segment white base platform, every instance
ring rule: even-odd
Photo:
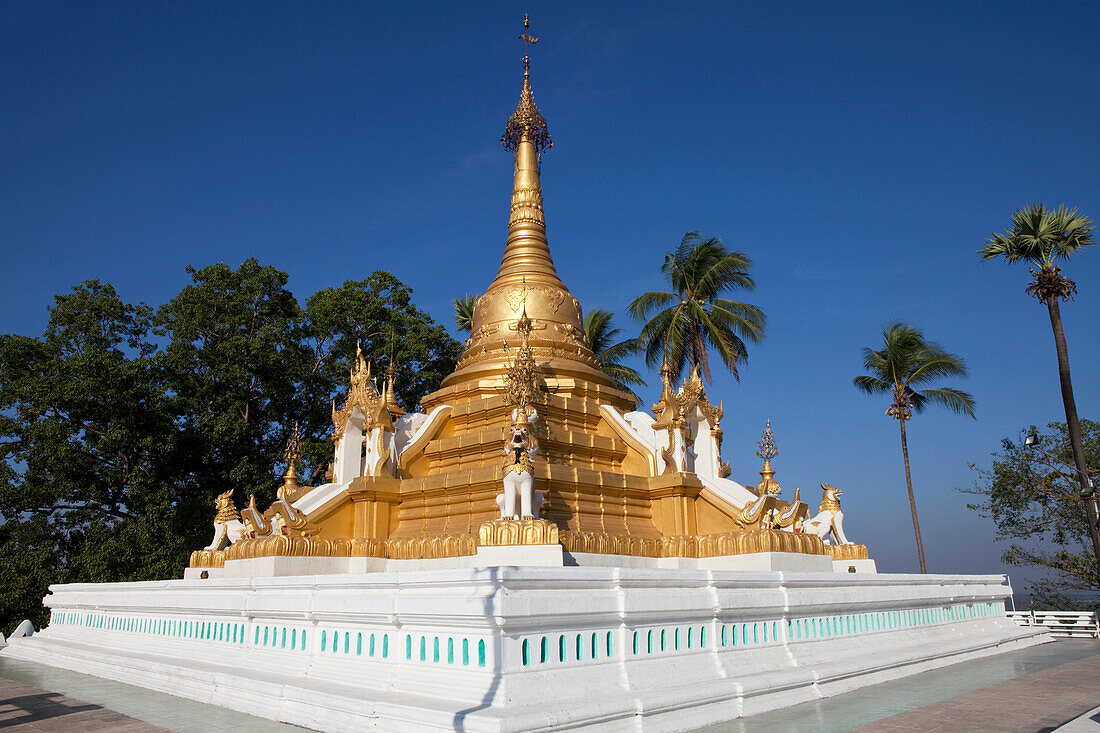
[[[840,573],[745,572],[584,567],[497,567],[409,572],[54,586],[45,601],[52,610],[52,624],[30,638],[14,638],[2,654],[114,679],[324,731],[388,730],[543,731],[583,728],[638,731],[683,730],[833,694],[959,661],[1046,641],[1045,632],[1019,627],[1004,616],[1002,599],[1011,592],[1001,576],[935,576]]]

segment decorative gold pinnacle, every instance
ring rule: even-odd
[[[386,370],[386,379],[384,389],[385,405],[387,410],[394,419],[398,418],[404,415],[405,411],[400,405],[397,400],[395,390],[395,384],[397,369],[396,365],[393,360],[391,347],[390,362]]]
[[[764,464],[760,472],[761,480],[755,487],[757,495],[778,495],[781,490],[780,484],[773,479],[775,473],[770,464],[770,460],[778,455],[778,450],[774,440],[774,436],[768,418],[756,455],[764,459]]]
[[[520,337],[521,345],[512,364],[505,369],[506,397],[509,403],[517,406],[524,420],[529,415],[531,406],[539,389],[538,370],[530,343],[530,335],[533,329],[533,321],[528,317],[525,304],[521,316],[515,324],[515,329]]]
[[[551,148],[553,144],[545,121],[534,102],[530,84],[529,55],[527,51],[529,44],[537,43],[540,39],[524,33],[519,36],[525,43],[524,70],[524,82],[519,103],[506,125],[506,129],[501,139],[501,143],[507,150],[518,151],[522,140],[526,139],[533,143],[536,154],[540,156],[543,150]],[[524,26],[526,30],[530,27],[529,20],[525,14]]]
[[[676,393],[673,384],[674,371],[668,361],[667,352],[659,371],[662,382],[662,391],[658,402],[652,405],[653,414],[656,418],[655,427],[666,427],[678,425],[680,421],[679,410]]]
[[[298,476],[296,470],[296,464],[301,458],[301,449],[302,441],[298,422],[295,422],[293,430],[287,442],[283,455],[284,460],[287,464],[287,469],[284,478],[286,483],[296,483]]]
[[[774,435],[770,425],[770,418],[766,422],[766,427],[762,435],[756,455],[762,458],[768,463],[771,459],[778,456],[778,450],[774,440]]]

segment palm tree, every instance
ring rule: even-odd
[[[459,330],[467,333],[472,330],[472,321],[474,309],[479,296],[476,294],[466,294],[460,297],[455,298],[452,304],[456,324]]]
[[[1097,566],[1096,571],[1100,579],[1100,533],[1098,529],[1096,494],[1089,480],[1086,459],[1072,387],[1068,355],[1058,301],[1070,299],[1076,294],[1076,284],[1063,275],[1055,262],[1059,259],[1067,260],[1081,249],[1094,244],[1091,234],[1094,228],[1090,219],[1079,214],[1077,209],[1068,210],[1062,205],[1052,212],[1042,204],[1032,204],[1012,214],[1012,228],[1001,234],[991,233],[990,239],[978,251],[984,261],[1002,257],[1008,265],[1023,260],[1034,266],[1029,270],[1034,279],[1024,290],[1047,306],[1056,346],[1061,390],[1067,425],[1077,471],[1081,497],[1085,506]]]
[[[597,308],[584,313],[582,325],[588,345],[595,355],[602,370],[615,380],[617,388],[632,395],[637,403],[641,400],[633,390],[632,386],[644,386],[645,382],[635,369],[622,364],[622,360],[641,351],[637,339],[628,339],[617,343],[613,343],[622,330],[611,326],[612,313]]]
[[[864,368],[870,373],[853,378],[854,385],[868,394],[888,393],[894,399],[885,413],[899,421],[904,468],[921,573],[927,572],[912,484],[906,436],[906,423],[914,413],[920,413],[930,403],[974,417],[974,399],[970,394],[953,388],[929,388],[918,391],[917,387],[945,377],[956,376],[965,377],[967,373],[964,361],[958,356],[948,353],[937,343],[926,341],[919,330],[900,322],[889,324],[883,333],[884,347],[880,350],[863,348]]]
[[[666,255],[661,270],[671,287],[671,291],[647,292],[633,301],[627,309],[635,319],[644,323],[639,339],[650,367],[667,360],[677,379],[686,367],[699,367],[705,380],[712,381],[707,347],[713,347],[735,378],[739,379],[737,364],[746,360],[747,354],[743,338],[758,344],[764,337],[766,317],[758,307],[719,297],[728,291],[739,289],[752,290],[756,286],[749,273],[751,261],[743,252],[727,250],[717,237],[704,239],[695,231],[686,233],[679,247]]]

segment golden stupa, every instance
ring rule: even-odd
[[[288,450],[289,471],[276,501],[262,513],[253,501],[238,520],[228,493],[220,497],[214,542],[192,555],[191,568],[222,568],[227,561],[267,557],[360,557],[407,560],[474,556],[482,545],[559,544],[572,557],[589,553],[655,558],[695,558],[775,552],[830,556],[836,560],[868,557],[862,545],[823,543],[823,534],[804,531],[809,508],[799,500],[781,501],[766,457],[764,481],[753,489],[729,480],[729,467],[721,458],[723,408],[710,403],[697,372],[676,390],[670,369],[661,369],[662,391],[651,415],[634,411],[635,401],[601,370],[584,337],[581,305],[558,276],[548,245],[540,180],[541,154],[552,145],[547,126],[533,99],[526,56],[522,93],[500,142],[514,154],[514,175],[505,248],[496,276],[475,303],[470,337],[454,372],[421,401],[423,412],[405,415],[393,398],[392,373],[382,380],[380,391],[360,354],[343,406],[333,405],[334,467],[329,485],[298,487],[295,447]],[[541,418],[532,425],[540,450],[530,463],[535,489],[545,499],[534,517],[504,520],[497,502],[507,472],[505,440],[518,417],[524,421],[529,411]]]

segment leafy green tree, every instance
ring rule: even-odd
[[[0,631],[8,635],[21,620],[30,619],[37,629],[47,624],[48,613],[42,602],[50,584],[64,581],[66,575],[61,564],[61,552],[47,518],[40,515],[32,515],[23,519],[8,521],[0,526],[0,547],[4,560],[0,564]]]
[[[452,304],[455,322],[460,332],[464,332],[469,333],[472,329],[472,321],[474,309],[477,300],[479,296],[476,294],[466,294],[460,297],[455,298]]]
[[[754,289],[755,284],[749,273],[751,261],[743,252],[727,250],[718,238],[703,239],[698,232],[687,232],[678,248],[666,254],[661,270],[672,290],[645,293],[631,303],[628,310],[635,319],[644,323],[639,339],[649,365],[655,366],[667,360],[677,378],[688,368],[700,367],[704,380],[712,381],[708,349],[713,347],[735,378],[739,378],[738,365],[746,360],[747,352],[744,339],[757,343],[763,341],[767,317],[758,307],[721,297],[729,291]]]
[[[602,370],[615,380],[616,387],[632,395],[636,403],[641,400],[632,388],[636,386],[644,386],[645,382],[636,370],[622,363],[626,359],[640,352],[637,338],[623,340],[615,343],[622,330],[611,325],[613,313],[599,309],[592,309],[584,314],[582,324],[587,342]]]
[[[927,572],[912,484],[906,434],[906,424],[913,414],[922,412],[927,405],[932,404],[974,417],[974,400],[970,394],[953,388],[917,388],[947,377],[965,377],[967,373],[964,361],[959,357],[945,351],[938,343],[927,341],[918,329],[896,321],[883,331],[884,347],[878,350],[863,348],[864,368],[870,373],[855,377],[853,381],[856,387],[867,394],[888,394],[893,399],[885,414],[899,421],[902,451],[907,488],[921,573]]]
[[[272,496],[282,467],[277,468],[288,433],[298,421],[307,435],[314,483],[320,483],[332,451],[330,401],[342,398],[358,339],[375,365],[393,365],[397,399],[410,409],[452,370],[462,347],[411,302],[411,290],[385,271],[315,293],[304,311],[286,287],[287,274],[251,259],[234,269],[222,264],[189,270],[193,281],[176,297],[157,309],[124,303],[112,287],[92,280],[57,298],[42,338],[0,334],[0,553],[0,628],[8,630],[24,617],[43,623],[42,599],[50,582],[138,580],[177,577],[190,552],[209,541],[213,496],[229,488],[239,489],[238,503],[253,490],[261,503]]]
[[[332,456],[331,430],[331,400],[342,400],[347,388],[349,371],[353,368],[357,345],[373,364],[380,379],[386,370],[392,370],[397,400],[408,411],[415,410],[423,396],[436,389],[445,377],[453,371],[462,351],[462,345],[448,334],[445,328],[412,303],[412,290],[387,271],[376,271],[363,281],[346,281],[342,286],[319,290],[306,301],[305,322],[311,365],[307,376],[304,402],[309,413],[303,419],[303,432],[307,439],[303,453],[312,460],[312,482],[319,482]]]
[[[278,474],[275,466],[294,422],[303,419],[304,406],[299,399],[300,380],[310,365],[310,355],[304,344],[303,314],[294,296],[286,288],[287,274],[251,258],[235,269],[221,263],[198,269],[187,267],[193,282],[157,311],[155,322],[159,334],[169,339],[160,358],[170,378],[176,419],[183,434],[189,438],[192,467],[203,487],[233,487],[258,492],[265,501],[272,497]]]
[[[1046,432],[1029,431],[1037,436],[1037,445],[1030,447],[1020,440],[1005,439],[988,469],[970,465],[978,474],[975,486],[961,491],[980,497],[980,501],[967,505],[995,522],[997,539],[1012,543],[1002,555],[1002,561],[1013,566],[1040,568],[1047,572],[1046,576],[1029,584],[1034,604],[1041,608],[1096,608],[1100,584],[1097,580],[1097,561],[1092,551],[1083,498],[1080,494],[1074,455],[1067,427],[1064,423],[1050,423]],[[1100,475],[1100,423],[1085,419],[1080,422],[1088,469],[1092,476]],[[1088,592],[1091,598],[1083,603],[1082,592]]]
[[[1083,248],[1094,244],[1091,235],[1094,227],[1090,219],[1060,205],[1056,211],[1047,210],[1043,204],[1033,204],[1014,213],[1011,229],[1001,234],[992,233],[990,238],[979,251],[984,261],[1001,257],[1008,265],[1024,260],[1033,266],[1029,271],[1034,278],[1025,291],[1047,306],[1056,347],[1062,398],[1078,477],[1079,489],[1083,497],[1098,572],[1100,572],[1100,533],[1096,492],[1088,480],[1087,463],[1073,393],[1068,355],[1058,301],[1072,299],[1076,291],[1076,284],[1064,276],[1055,262],[1060,259],[1067,260]]]
[[[110,285],[91,280],[56,298],[42,339],[11,335],[0,336],[0,443],[4,467],[0,474],[0,513],[6,521],[0,539],[5,550],[4,605],[0,612],[0,623],[10,628],[29,607],[38,608],[47,583],[68,579],[94,581],[146,579],[178,575],[182,557],[203,538],[191,516],[209,516],[207,501],[188,471],[187,446],[181,439],[171,409],[166,376],[157,360],[151,336],[151,310],[144,305],[126,305]],[[44,565],[29,573],[27,558]],[[29,593],[21,601],[10,597],[12,593]]]

